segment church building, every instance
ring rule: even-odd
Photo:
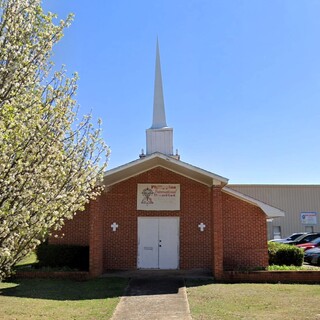
[[[267,220],[285,216],[283,211],[228,187],[228,179],[180,160],[178,152],[173,152],[173,128],[167,126],[165,111],[162,83],[159,48],[157,43],[152,127],[146,130],[146,151],[141,153],[138,159],[106,172],[103,181],[105,188],[103,192],[96,200],[89,203],[85,211],[78,213],[73,220],[67,221],[59,234],[64,236],[49,239],[51,243],[89,246],[89,269],[91,276],[98,276],[110,270],[161,269],[159,270],[176,269],[186,270],[199,269],[210,270],[216,279],[223,279],[223,271],[243,268],[266,267],[268,263],[267,240]]]

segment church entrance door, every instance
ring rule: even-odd
[[[138,268],[143,269],[178,269],[179,261],[179,217],[138,217]]]

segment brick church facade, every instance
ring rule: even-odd
[[[89,203],[85,211],[77,213],[73,220],[67,221],[57,238],[52,237],[49,243],[89,246],[89,269],[91,276],[98,276],[110,270],[161,269],[180,269],[184,270],[201,269],[211,270],[215,279],[222,279],[224,271],[242,268],[267,267],[268,263],[267,240],[267,219],[282,216],[282,211],[229,188],[227,179],[182,161],[178,155],[172,153],[173,130],[166,125],[163,97],[159,50],[157,45],[155,90],[152,128],[147,130],[147,147],[146,154],[141,154],[139,159],[106,172],[104,179],[105,190],[96,200]]]

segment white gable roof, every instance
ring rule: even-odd
[[[258,207],[265,213],[268,218],[283,217],[286,213],[279,209],[234,190],[227,187],[228,179],[210,172],[194,166],[161,153],[154,153],[144,157],[105,172],[103,183],[106,186],[110,186],[138,175],[151,169],[158,167],[162,167],[166,169],[208,186],[223,186],[222,191],[228,194]]]
[[[162,167],[183,176],[209,186],[215,185],[220,186],[224,186],[228,183],[228,179],[181,161],[169,156],[157,152],[142,158],[118,167],[105,172],[103,183],[107,186],[126,180],[131,177],[136,176],[144,172],[156,167]]]

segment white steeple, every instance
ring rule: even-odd
[[[173,129],[167,126],[165,112],[164,102],[162,81],[160,59],[159,45],[157,38],[156,55],[155,77],[154,88],[153,118],[153,122],[151,128],[146,130],[146,156],[156,152],[159,152],[169,156],[175,157],[176,159],[180,159],[177,151],[175,156],[173,153]],[[143,152],[140,156],[141,157],[145,156]]]
[[[157,129],[167,127],[166,120],[164,102],[163,94],[162,79],[161,70],[160,57],[158,40],[157,38],[156,55],[155,77],[154,88],[154,93],[153,114],[153,118],[152,129]]]

